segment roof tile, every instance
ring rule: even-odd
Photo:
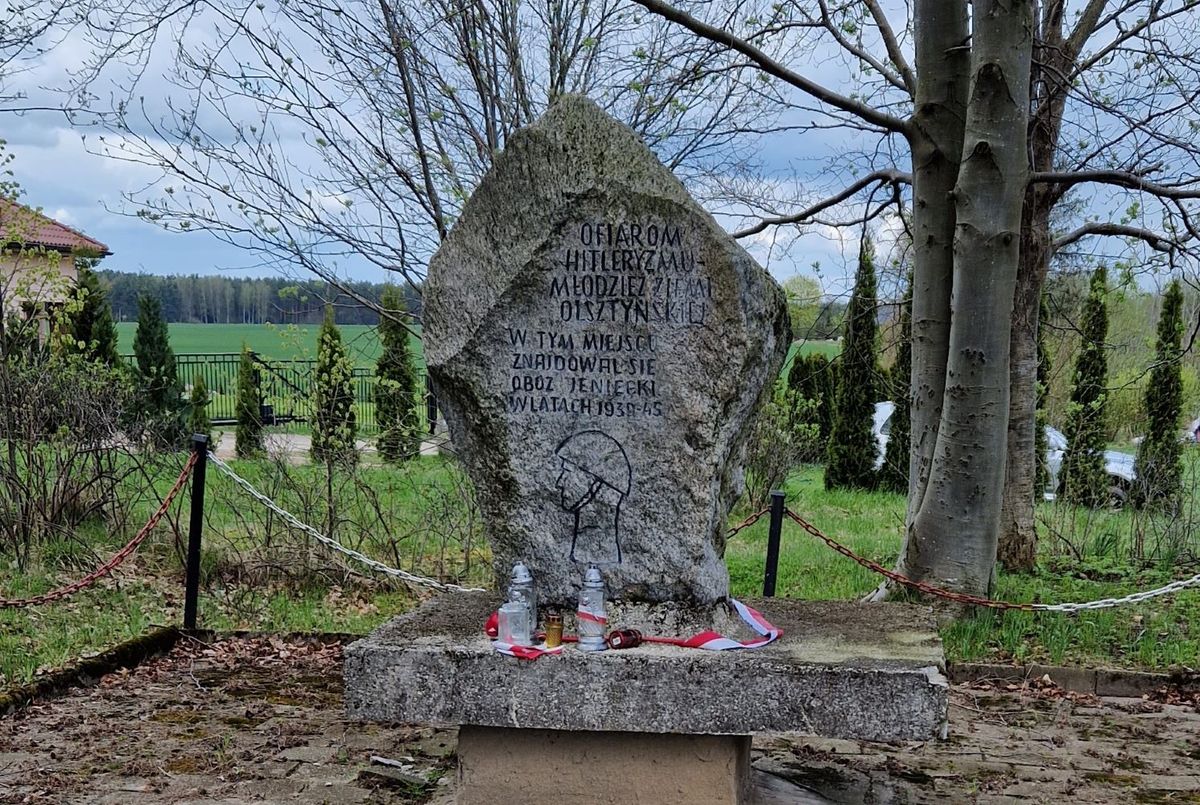
[[[106,245],[29,207],[0,196],[0,243],[19,242],[28,247],[40,247],[57,251],[97,253],[102,256],[111,253]]]

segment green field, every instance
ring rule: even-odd
[[[792,362],[797,355],[806,356],[812,354],[820,354],[831,360],[841,353],[841,341],[825,340],[817,340],[815,341],[796,341],[791,344],[783,365],[781,369],[781,377],[786,378],[790,370]]]
[[[172,323],[168,325],[171,345],[175,353],[240,353],[243,342],[266,359],[315,359],[319,325],[224,324]],[[357,365],[369,366],[374,365],[380,350],[376,327],[368,325],[339,325],[343,337]],[[121,322],[117,326],[121,354],[132,354],[136,322]],[[420,355],[419,343],[414,338],[415,354]]]
[[[244,343],[264,358],[281,360],[292,359],[315,359],[319,325],[222,324],[172,323],[168,325],[171,345],[176,354],[195,353],[237,353]],[[380,349],[376,327],[368,325],[340,325],[343,337],[357,366],[373,366],[378,357]],[[780,374],[785,377],[795,354],[820,353],[831,359],[840,353],[841,344],[836,341],[807,341],[792,343]],[[118,322],[119,352],[132,355],[136,322]],[[421,343],[414,337],[411,342],[417,366],[423,366]]]

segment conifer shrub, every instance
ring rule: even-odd
[[[314,461],[321,463],[353,463],[357,460],[356,437],[357,433],[353,386],[353,369],[339,329],[335,324],[332,307],[326,307],[325,316],[318,338],[316,373],[314,387],[314,409],[311,453]]]
[[[816,436],[800,460],[806,462],[821,461],[824,457],[824,447],[820,440],[827,436],[830,420],[829,411],[833,404],[832,384],[831,380],[832,372],[830,361],[818,352],[804,356],[796,355],[789,370],[786,386],[786,399],[791,401],[791,423],[796,426],[814,426]]]
[[[208,413],[210,398],[203,375],[197,374],[192,385],[189,398],[189,405],[188,428],[189,435],[202,435],[208,438],[210,445],[212,437],[210,417]]]
[[[140,405],[139,430],[158,446],[180,446],[184,436],[184,403],[177,375],[176,359],[170,346],[167,325],[158,299],[150,296],[141,296],[138,301],[139,315],[133,343]]]
[[[873,248],[869,240],[865,239],[860,253],[853,291],[846,316],[842,350],[826,457],[825,484],[826,489],[847,488],[873,489],[876,479],[875,467],[878,449],[872,426],[876,393],[877,365],[876,352],[876,283]]]
[[[378,380],[375,393],[376,415],[380,433],[377,447],[384,461],[395,464],[401,463],[419,455],[421,439],[419,409],[420,398],[418,378],[413,366],[409,346],[409,332],[402,322],[406,312],[402,293],[394,286],[387,286],[381,298],[381,306],[392,315],[381,315],[379,327],[381,350],[376,369]]]
[[[1102,265],[1093,274],[1088,295],[1085,299],[1079,325],[1081,342],[1073,373],[1073,386],[1067,410],[1066,434],[1068,446],[1062,465],[1062,477],[1065,499],[1069,502],[1094,507],[1105,505],[1110,497],[1104,462],[1106,419],[1107,360],[1105,353],[1108,325],[1105,296],[1107,292],[1106,270]]]
[[[1182,410],[1183,387],[1181,369],[1183,325],[1182,318],[1182,293],[1179,282],[1175,279],[1164,294],[1158,327],[1155,359],[1145,393],[1145,411],[1148,418],[1148,430],[1138,450],[1135,462],[1135,482],[1132,499],[1135,505],[1153,504],[1171,508],[1178,504],[1182,482],[1181,446],[1178,428]]]
[[[262,397],[259,374],[253,362],[253,356],[247,345],[243,343],[237,379],[235,450],[239,458],[250,458],[260,455],[264,452],[262,409]]]
[[[77,272],[78,276],[73,303],[66,323],[67,347],[70,353],[80,355],[86,360],[101,363],[107,366],[116,366],[119,362],[117,333],[106,291],[94,270],[87,263],[79,265]]]

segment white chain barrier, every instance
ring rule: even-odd
[[[342,544],[305,523],[281,507],[234,471],[230,466],[209,451],[208,460],[248,494],[272,511],[293,527],[307,534],[322,544],[376,571],[412,584],[427,587],[444,592],[487,592],[483,588],[467,587],[421,576],[386,565]]]
[[[942,588],[927,582],[913,580],[872,560],[862,557],[824,533],[818,528],[790,509],[785,509],[784,514],[810,535],[825,543],[828,547],[870,571],[879,574],[892,582],[928,595],[972,606],[984,607],[996,610],[1041,611],[1073,613],[1080,611],[1109,608],[1131,603],[1136,603],[1191,587],[1200,585],[1200,574],[1173,582],[1153,590],[1135,593],[1118,598],[1109,598],[1083,603],[1046,604],[1023,602],[1019,603],[1004,601]],[[743,525],[754,522],[764,512],[760,512],[745,521]]]
[[[486,592],[483,588],[462,586],[421,576],[386,565],[340,543],[305,523],[281,507],[239,475],[226,463],[209,451],[208,460],[246,492],[295,528],[304,532],[322,544],[376,571],[415,585],[423,586],[444,592]],[[1088,602],[1051,604],[1031,603],[1011,607],[1034,611],[1058,612],[1069,613],[1110,608],[1138,603],[1189,588],[1200,586],[1200,573],[1189,578],[1173,581],[1156,589],[1134,593],[1119,598],[1106,598]]]
[[[1128,604],[1138,603],[1158,597],[1171,594],[1187,588],[1200,586],[1200,573],[1189,578],[1173,581],[1157,589],[1130,594],[1119,598],[1108,598],[1082,603],[1042,604],[1032,604],[1031,609],[1038,611],[1066,612],[1070,613],[1082,611],[1110,608]]]

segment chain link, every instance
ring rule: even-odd
[[[827,535],[799,515],[787,508],[786,515],[809,534],[824,542],[827,546],[864,567],[896,583],[916,590],[925,594],[969,605],[1001,610],[1042,611],[1072,613],[1082,611],[1110,608],[1133,603],[1137,603],[1200,585],[1200,574],[1174,581],[1157,589],[1130,594],[1119,598],[1106,598],[1088,602],[1051,604],[1006,602],[945,589],[925,582],[916,581],[856,554]]]
[[[370,558],[358,551],[347,547],[302,521],[281,507],[239,475],[227,464],[210,452],[207,459],[246,492],[295,528],[307,534],[322,544],[376,571],[402,580],[408,583],[427,587],[444,592],[484,592],[483,588],[466,587],[421,576],[400,569],[394,568]]]
[[[726,540],[731,539],[743,530],[751,526],[764,516],[770,513],[770,507],[760,510],[750,515],[736,525],[729,527],[726,536]]]
[[[113,571],[138,548],[165,514],[176,496],[181,491],[190,475],[199,455],[192,451],[174,485],[163,500],[160,506],[130,541],[106,562],[79,580],[58,589],[28,599],[0,599],[0,609],[36,606],[63,599],[93,584]]]
[[[830,548],[867,569],[895,583],[932,596],[969,605],[1001,610],[1062,612],[1067,613],[1116,607],[1127,604],[1138,603],[1200,585],[1200,574],[1173,582],[1156,589],[1131,594],[1118,598],[1106,598],[1088,602],[1051,604],[1007,602],[946,589],[926,582],[916,581],[857,554],[824,533],[818,528],[790,509],[785,509],[785,515],[805,531],[823,542]],[[377,571],[417,585],[427,586],[441,591],[480,592],[483,588],[469,588],[420,576],[385,565],[339,543],[296,518],[250,484],[225,463],[210,452],[209,460],[249,494],[296,528],[305,532],[323,544]],[[768,508],[750,515],[742,521],[728,529],[727,538],[731,538],[770,513]]]

